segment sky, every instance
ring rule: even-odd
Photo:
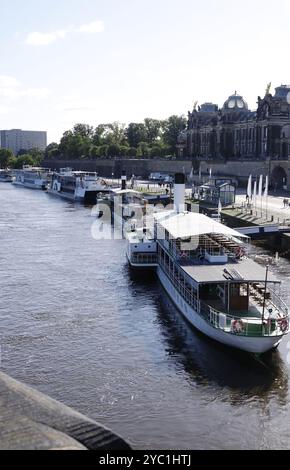
[[[139,122],[148,117],[164,119],[173,114],[187,114],[196,100],[200,103],[210,101],[222,106],[227,97],[236,91],[244,96],[251,109],[255,109],[258,95],[264,95],[268,83],[272,82],[273,87],[290,83],[289,39],[290,0],[86,0],[0,0],[0,129],[21,128],[27,130],[48,130],[48,142],[59,141],[64,131],[79,122],[95,125],[115,121],[124,123]]]

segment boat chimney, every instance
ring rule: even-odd
[[[175,210],[177,213],[184,212],[185,208],[185,175],[182,173],[179,173],[175,174],[174,197],[174,204]]]
[[[122,171],[122,175],[121,179],[122,183],[122,188],[121,186],[122,191],[125,191],[127,188],[127,178],[126,171]]]

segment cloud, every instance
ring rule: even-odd
[[[43,46],[48,45],[53,43],[58,39],[66,38],[64,37],[68,34],[68,30],[61,30],[56,32],[48,33],[43,33],[37,32],[29,33],[26,39],[26,44],[34,46]]]
[[[26,44],[32,46],[46,46],[52,44],[58,40],[63,39],[69,34],[94,34],[103,32],[105,28],[103,21],[95,21],[90,23],[79,26],[71,26],[65,29],[59,30],[52,32],[32,32],[27,35],[26,40]]]
[[[100,33],[104,31],[104,23],[101,21],[97,21],[86,24],[85,24],[76,29],[75,32],[84,33],[89,33],[93,34],[96,33]]]
[[[0,89],[3,88],[15,88],[19,86],[20,86],[20,82],[15,78],[10,76],[2,75],[0,75]]]
[[[9,76],[4,75],[0,75],[0,97],[6,98],[15,99],[23,97],[40,98],[46,98],[51,92],[46,88],[25,88],[16,78]]]

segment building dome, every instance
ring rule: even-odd
[[[247,102],[243,99],[244,98],[236,93],[235,94],[230,96],[224,104],[223,109],[225,111],[233,112],[234,111],[248,111],[248,106]]]

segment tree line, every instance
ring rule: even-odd
[[[27,151],[21,151],[16,158],[9,150],[0,149],[0,166],[10,166],[14,168],[20,168],[20,165],[27,164],[38,164],[44,159],[58,159],[69,160],[126,157],[152,158],[157,157],[171,157],[176,155],[176,147],[178,136],[182,130],[186,129],[186,117],[174,115],[165,120],[158,120],[146,117],[142,123],[131,123],[127,126],[119,122],[115,122],[106,124],[99,124],[96,128],[87,124],[77,124],[70,130],[64,132],[59,144],[53,142],[49,144],[44,152],[34,149]]]

